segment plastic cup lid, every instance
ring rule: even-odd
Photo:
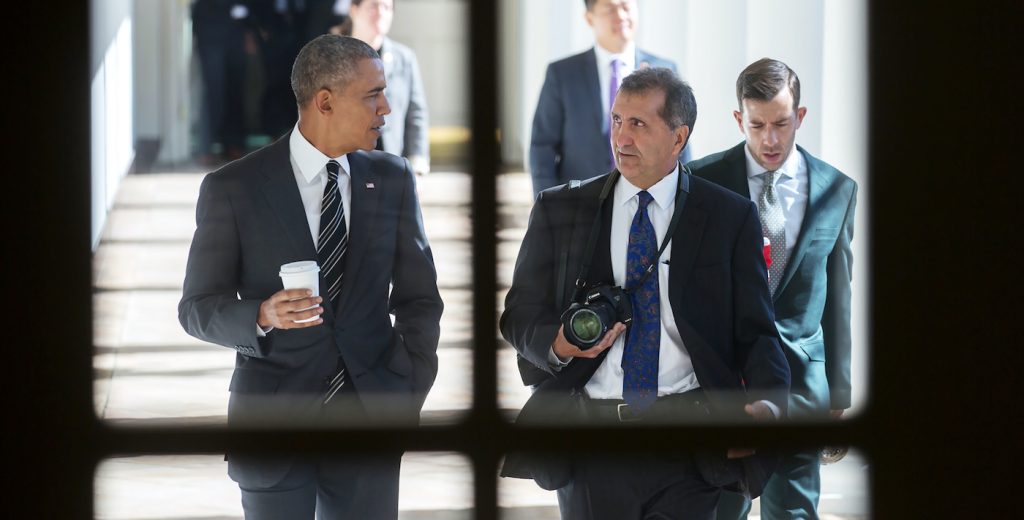
[[[280,267],[280,275],[293,274],[299,274],[312,271],[313,272],[319,272],[319,267],[316,261],[299,261],[285,264]]]

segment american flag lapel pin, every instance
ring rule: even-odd
[[[373,189],[375,188],[375,184],[372,182],[367,182],[365,185],[366,189]]]

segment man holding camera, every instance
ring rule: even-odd
[[[605,423],[753,419],[772,420],[784,414],[791,373],[778,343],[767,280],[757,208],[751,201],[691,175],[677,161],[696,120],[696,105],[691,88],[668,69],[652,68],[637,71],[624,80],[611,108],[611,137],[617,169],[607,175],[546,190],[537,199],[519,255],[501,323],[502,334],[528,362],[550,375],[537,389],[519,416],[520,424],[575,419]],[[758,495],[775,461],[769,454],[737,449],[727,453],[689,452],[657,455],[627,454],[620,458],[507,457],[502,475],[531,478],[546,489],[568,489],[561,494],[563,515],[570,518],[712,518],[722,488]]]

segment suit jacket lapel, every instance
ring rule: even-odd
[[[290,161],[289,139],[290,132],[273,144],[266,161],[261,164],[261,172],[267,180],[261,188],[268,203],[282,225],[297,259],[316,260],[316,248],[310,233],[309,225]]]
[[[682,291],[690,277],[701,242],[708,215],[707,210],[703,208],[703,200],[699,191],[695,192],[691,190],[688,196],[677,228],[672,238],[671,253],[671,262],[669,266],[669,296],[675,310],[681,308]],[[686,317],[675,314],[676,321],[679,322]]]
[[[608,177],[603,175],[600,180],[581,188],[579,196],[585,198],[577,207],[574,217],[569,246],[574,249],[574,254],[570,255],[569,272],[567,273],[565,307],[569,306],[583,258],[585,246],[588,241],[598,204],[601,189]],[[598,283],[615,283],[611,265],[610,244],[610,224],[614,199],[613,194],[609,194],[609,199],[605,204],[601,211],[602,227],[594,246],[594,254],[586,281],[592,285]],[[594,359],[578,358],[561,372],[557,378],[560,382],[554,384],[561,388],[581,388],[587,382],[603,361],[607,354],[607,350]]]
[[[373,169],[372,163],[364,152],[355,152],[348,155],[350,170],[351,208],[344,208],[351,213],[348,229],[349,237],[348,250],[346,254],[345,267],[337,311],[342,310],[350,299],[351,288],[358,273],[369,242],[373,238],[380,192],[383,187],[377,174]]]
[[[639,70],[641,69],[650,67],[652,64],[652,57],[644,52],[637,48],[635,52],[635,70]]]
[[[608,131],[608,127],[604,119],[599,75],[598,70],[596,51],[592,48],[583,61],[583,73],[582,77],[585,81],[583,91],[587,92],[588,102],[591,106],[590,112],[595,115],[595,122],[602,130],[606,135]]]
[[[745,143],[741,143],[730,150],[725,154],[725,161],[728,166],[725,177],[722,180],[722,186],[746,198],[751,199],[747,174],[746,156],[744,151]]]
[[[797,151],[803,155],[808,169],[808,199],[800,232],[792,254],[788,260],[782,278],[773,298],[775,302],[783,292],[788,283],[793,277],[804,257],[815,229],[816,214],[820,211],[823,195],[832,180],[827,171],[818,167],[816,161],[801,147],[797,146]]]

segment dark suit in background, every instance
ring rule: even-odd
[[[246,59],[245,50],[245,34],[248,29],[248,16],[236,19],[232,13],[233,8],[241,7],[241,2],[225,0],[196,0],[191,7],[192,25],[197,54],[199,58],[203,88],[202,108],[200,115],[198,154],[211,155],[213,143],[219,143],[225,156],[235,158],[241,155],[245,145],[245,124],[244,103],[247,91],[244,85]]]
[[[753,203],[701,179],[689,177],[685,207],[672,239],[669,272],[671,309],[700,385],[720,417],[743,417],[742,403],[764,399],[785,407],[790,374],[778,344],[765,273],[757,211]],[[560,315],[570,301],[606,175],[582,183],[579,188],[564,186],[542,192],[534,205],[500,323],[502,334],[525,360],[553,376],[541,383],[518,417],[521,423],[566,421],[564,404],[583,389],[608,352],[594,359],[577,358],[556,373],[549,364],[548,357],[561,323]],[[696,485],[743,487],[748,493],[759,494],[766,473],[770,473],[774,458],[760,455],[745,461],[726,461],[724,453],[711,456],[729,473],[731,481],[720,481],[686,458],[675,469]],[[556,489],[572,483],[576,463],[551,457],[541,460],[508,456],[503,475],[534,479],[545,489]],[[605,207],[602,230],[595,249],[590,279],[595,282],[613,280],[609,243],[610,199]],[[574,503],[573,517],[600,517],[607,512],[586,510],[587,504]],[[630,480],[633,471],[646,471],[636,465],[622,468],[621,479]]]
[[[848,409],[851,403],[850,360],[851,349],[850,318],[852,262],[851,242],[853,235],[857,187],[855,182],[797,145],[796,151],[804,156],[808,171],[808,201],[798,238],[773,299],[776,323],[792,373],[789,417],[827,419],[829,410]],[[818,501],[818,467],[817,452],[812,450],[785,459],[761,498],[762,515],[771,514],[776,518],[798,508],[813,511]],[[745,143],[696,161],[689,165],[696,176],[708,179],[747,198],[751,196],[748,184]],[[737,501],[741,497],[733,496],[728,500]]]
[[[255,23],[258,27],[260,48],[264,69],[264,88],[261,106],[263,132],[276,139],[293,127],[296,121],[295,99],[290,82],[292,64],[304,43],[307,15],[305,2],[293,0],[249,0]]]
[[[533,120],[529,153],[529,167],[535,195],[545,189],[574,180],[587,179],[614,168],[610,154],[609,124],[602,107],[602,96],[607,96],[600,87],[595,50],[592,48],[584,52],[551,63],[548,67]],[[676,71],[675,63],[636,49],[636,70],[646,67],[662,67]],[[691,158],[688,145],[679,156],[683,164]]]
[[[414,422],[437,373],[438,324],[442,310],[430,248],[425,237],[412,174],[403,159],[379,152],[349,152],[351,173],[349,246],[337,309],[325,298],[322,326],[270,331],[266,337],[258,338],[256,321],[260,303],[283,287],[277,271],[282,264],[318,258],[289,159],[288,135],[276,142],[205,177],[197,205],[197,227],[190,251],[178,317],[188,334],[238,351],[230,388],[229,423],[255,420],[381,420]],[[332,473],[343,478],[350,472],[367,468],[380,474],[369,479],[369,488],[354,491],[366,501],[351,507],[397,506],[397,457],[384,466],[340,467],[332,462],[230,456],[228,473],[244,488],[260,489]],[[356,419],[321,405],[329,378],[336,372],[339,356],[344,359],[361,409]],[[391,515],[370,508],[365,519]],[[296,510],[287,517],[304,517]]]

